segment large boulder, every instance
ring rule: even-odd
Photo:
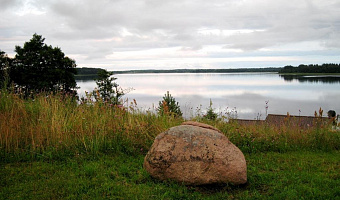
[[[233,144],[218,130],[211,126],[205,124],[194,122],[186,122],[179,126],[173,127],[157,136],[151,148],[144,159],[144,168],[150,173],[152,177],[162,180],[171,180],[189,185],[194,185],[217,184],[223,183],[242,184],[247,183],[247,170],[245,157],[241,151]]]

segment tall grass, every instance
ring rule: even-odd
[[[39,94],[32,99],[24,100],[4,89],[0,94],[0,157],[5,158],[16,156],[29,155],[30,157],[49,156],[54,156],[67,153],[76,156],[82,153],[91,153],[96,154],[103,152],[135,154],[144,153],[149,149],[156,135],[173,126],[181,124],[183,119],[165,115],[158,115],[153,112],[140,111],[135,100],[125,107],[113,107],[106,103],[92,101],[79,104],[73,97],[57,94]],[[317,127],[307,130],[303,130],[297,127],[260,125],[244,126],[232,122],[228,123],[217,120],[203,120],[203,122],[211,124],[219,129],[235,144],[244,152],[274,151],[279,152],[297,149],[324,150],[338,150],[340,145],[340,137],[339,132],[333,132],[327,127]]]
[[[297,125],[288,124],[274,125],[266,123],[251,124],[245,125],[238,124],[237,121],[231,121],[228,123],[221,121],[202,121],[216,127],[220,130],[237,146],[244,152],[249,153],[264,152],[268,151],[277,152],[284,152],[298,150],[327,151],[340,150],[340,132],[333,131],[329,125],[320,126],[320,121],[315,121],[316,125],[310,128],[304,129]]]
[[[115,107],[99,102],[86,103],[78,104],[72,97],[68,97],[60,94],[49,95],[43,94],[37,95],[34,99],[24,100],[20,98],[16,95],[2,90],[0,97],[0,148],[2,155],[9,153],[38,155],[47,151],[56,153],[65,151],[72,152],[76,154],[82,152],[98,153],[100,151],[107,151],[131,153],[142,152],[148,149],[156,135],[170,127],[180,124],[182,120],[178,118],[174,118],[170,116],[159,116],[150,112],[146,113],[140,112],[134,103],[124,108]]]

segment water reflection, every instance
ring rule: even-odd
[[[315,83],[319,83],[338,84],[340,83],[340,75],[326,75],[310,76],[292,75],[281,75],[279,76],[285,80],[286,81],[291,82],[295,80],[296,80],[302,83],[307,82]]]
[[[313,115],[315,110],[317,110],[321,107],[326,111],[331,109],[340,112],[340,81],[330,84],[327,82],[312,82],[310,81],[302,82],[296,79],[287,81],[277,74],[246,73],[244,74],[126,74],[116,75],[118,84],[123,88],[135,88],[125,96],[129,101],[136,99],[139,108],[154,110],[166,92],[169,91],[176,99],[180,103],[181,109],[185,117],[191,117],[200,111],[204,112],[209,106],[210,98],[216,111],[224,114],[237,111],[237,118],[254,119],[259,118],[264,119],[266,111],[264,102],[269,101],[268,113],[281,114],[285,114],[288,112],[293,115]],[[77,81],[79,88],[78,93],[81,95],[88,91],[92,91],[96,85],[94,81]]]

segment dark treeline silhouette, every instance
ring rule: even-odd
[[[340,73],[340,65],[338,64],[333,64],[329,63],[331,64],[324,64],[320,65],[316,64],[304,65],[302,64],[296,67],[290,65],[286,66],[280,70],[280,73]]]
[[[93,75],[94,73],[96,76],[101,69],[99,68],[94,68],[85,67],[81,68],[77,68],[77,75]]]
[[[73,75],[77,74],[75,61],[69,58],[63,53],[59,47],[53,47],[44,43],[45,39],[40,35],[34,34],[31,40],[24,43],[23,47],[19,46],[15,46],[15,50],[16,54],[14,58],[9,58],[4,51],[0,51],[0,76],[1,74],[0,85],[3,88],[10,88],[26,97],[32,94],[42,92],[64,92],[70,94],[76,94],[76,83]]]
[[[77,70],[77,75],[75,75],[75,79],[78,80],[92,80],[90,81],[97,79],[98,77],[98,73],[102,70],[104,69],[96,68],[82,67],[84,68],[76,68]]]
[[[153,69],[145,70],[137,70],[119,71],[114,71],[114,74],[124,74],[143,73],[232,73],[251,72],[278,72],[283,68],[277,68],[271,67],[269,68],[247,68],[227,69],[181,69],[161,70],[157,70]]]

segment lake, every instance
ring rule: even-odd
[[[313,116],[315,110],[323,109],[325,117],[328,110],[335,110],[339,115],[340,109],[340,76],[284,76],[274,73],[200,73],[196,74],[192,73],[166,73],[162,74],[123,74],[113,75],[117,78],[116,82],[124,89],[129,88],[134,88],[129,93],[124,96],[127,105],[135,99],[138,105],[141,110],[155,110],[164,95],[168,91],[178,101],[184,116],[187,118],[194,116],[198,113],[204,113],[209,106],[211,99],[212,105],[216,112],[229,115],[242,119],[265,119],[266,113],[271,114],[281,114],[302,115]],[[92,91],[96,86],[95,81],[77,80],[78,92],[79,96],[84,96],[85,91]]]

